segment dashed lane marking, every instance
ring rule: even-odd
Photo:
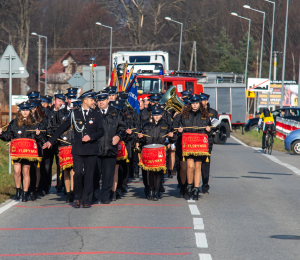
[[[204,226],[203,219],[201,218],[193,218],[194,229],[199,230],[204,230]]]
[[[200,260],[212,260],[212,258],[210,254],[199,254],[199,256]]]
[[[195,203],[195,200],[187,200],[189,204],[190,203]]]
[[[200,215],[200,212],[197,206],[195,205],[189,205],[189,209],[190,209],[192,215]]]
[[[196,240],[196,244],[198,248],[208,248],[208,242],[207,244],[206,234],[204,233],[195,233]]]
[[[2,207],[0,209],[0,214],[1,214],[13,206],[19,203],[19,201],[13,201],[15,200],[11,201],[6,204]]]

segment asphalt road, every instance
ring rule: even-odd
[[[209,195],[203,195],[198,202],[187,201],[179,197],[179,192],[176,188],[176,178],[167,180],[166,192],[158,202],[147,201],[144,197],[141,180],[131,180],[129,192],[120,200],[109,205],[98,204],[89,209],[76,209],[65,203],[63,196],[53,193],[35,202],[19,203],[3,212],[3,207],[12,202],[8,202],[0,208],[0,259],[131,259],[199,259],[203,260],[262,259],[299,259],[300,251],[300,220],[299,216],[300,202],[300,177],[294,169],[300,168],[300,157],[277,152],[271,157],[263,155],[257,150],[244,146],[231,138],[225,146],[214,146],[212,160],[210,184],[211,188]]]

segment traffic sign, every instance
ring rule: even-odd
[[[248,84],[247,89],[248,91],[265,92],[269,92],[270,90],[270,79],[262,78],[248,78]]]
[[[77,71],[68,82],[71,86],[76,87],[81,87],[87,82]]]
[[[8,45],[0,60],[0,78],[9,78],[10,58],[11,60],[11,77],[14,78],[25,78],[29,77],[29,75],[25,67],[15,51],[12,45]]]
[[[255,98],[255,92],[253,91],[247,91],[247,98]]]

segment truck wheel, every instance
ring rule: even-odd
[[[231,130],[228,122],[226,124],[227,133],[226,131],[227,135],[227,138],[230,138],[230,134]]]
[[[295,142],[292,144],[292,150],[294,154],[299,155],[300,155],[300,141],[299,140]]]
[[[227,133],[228,129],[226,125],[226,123],[222,122],[221,122],[219,126],[219,128],[217,132],[215,133],[214,142],[216,144],[225,144],[227,140]]]

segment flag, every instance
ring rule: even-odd
[[[139,113],[140,112],[139,105],[138,97],[137,88],[136,84],[134,83],[128,91],[128,101],[130,105],[134,108],[136,108],[136,111]],[[130,83],[133,78],[133,76],[131,76],[131,78],[129,82],[129,85]]]

